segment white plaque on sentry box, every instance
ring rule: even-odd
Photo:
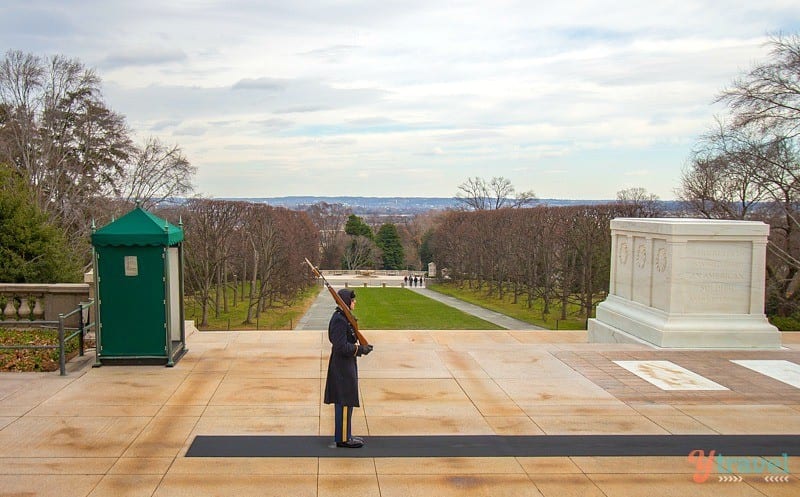
[[[125,276],[129,276],[133,277],[138,276],[138,256],[124,256],[124,264]]]

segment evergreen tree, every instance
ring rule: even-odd
[[[363,220],[363,219],[351,213],[345,225],[345,233],[354,236],[363,236],[371,240],[374,238],[372,230]]]
[[[0,282],[21,283],[63,283],[80,281],[80,267],[62,232],[47,221],[47,216],[34,204],[32,191],[26,182],[7,167],[0,165]]]
[[[404,261],[404,253],[402,244],[396,226],[391,223],[386,223],[381,226],[377,234],[375,242],[381,250],[383,255],[383,269],[402,269]]]

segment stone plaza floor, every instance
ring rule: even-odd
[[[173,368],[154,366],[109,366],[90,368],[91,361],[72,365],[69,375],[0,373],[0,496],[96,497],[317,496],[445,497],[454,496],[800,496],[800,457],[788,457],[788,473],[777,480],[766,470],[738,472],[734,482],[713,468],[704,484],[693,481],[697,466],[685,457],[394,457],[354,458],[343,448],[341,458],[225,457],[185,457],[196,435],[332,435],[332,408],[321,403],[330,344],[323,331],[194,332],[187,338],[188,354]],[[586,332],[502,331],[366,331],[376,350],[359,361],[362,406],[353,414],[354,433],[366,437],[443,435],[613,435],[800,434],[800,387],[796,375],[800,359],[800,334],[784,333],[783,351],[665,351],[634,345],[586,343]]]

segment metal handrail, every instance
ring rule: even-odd
[[[61,376],[66,376],[66,344],[71,340],[77,336],[79,337],[79,356],[85,356],[85,336],[88,330],[96,326],[95,322],[84,323],[84,318],[83,311],[90,308],[95,302],[91,299],[87,302],[82,302],[73,310],[66,314],[60,313],[57,321],[31,321],[24,324],[42,327],[52,326],[58,328],[58,345],[0,345],[0,349],[7,349],[11,350],[24,349],[59,349],[59,367]],[[69,328],[65,327],[64,323],[66,319],[76,314],[79,313],[79,326],[76,328]],[[8,324],[20,325],[19,320]],[[74,330],[71,334],[67,335],[67,330]],[[0,321],[0,325],[8,322]]]

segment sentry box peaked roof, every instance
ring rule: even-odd
[[[183,240],[183,230],[139,207],[136,208],[117,220],[97,230],[91,237],[93,246],[171,246],[175,245]]]

